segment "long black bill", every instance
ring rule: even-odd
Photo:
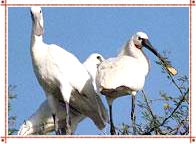
[[[142,45],[152,52],[154,54],[165,64],[165,62],[163,58],[151,44],[149,40],[147,39],[143,39],[142,41]]]
[[[34,32],[35,35],[39,36],[43,35],[44,31],[42,25],[41,27],[40,20],[37,18],[39,17],[32,14],[34,13],[30,12],[33,24],[33,28]]]
[[[166,62],[168,61],[164,61],[166,60],[158,53],[156,49],[155,50],[148,39],[143,39],[142,41],[142,45],[145,47],[157,56],[164,65],[164,66],[171,75],[173,75],[173,76],[177,74],[177,70],[171,66],[171,65]]]
[[[34,22],[34,18],[32,12],[30,11],[32,21]]]

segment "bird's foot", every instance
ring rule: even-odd
[[[116,133],[114,125],[112,125],[110,131],[111,135],[116,135]]]
[[[66,131],[66,135],[72,135],[72,133],[71,128],[67,128]]]
[[[55,114],[52,114],[54,125],[55,132],[57,136],[57,134],[56,121],[56,117]]]
[[[61,131],[59,129],[58,121],[56,115],[54,114],[52,114],[54,123],[55,134],[58,135],[62,134],[61,133]]]
[[[69,103],[66,102],[66,135],[71,135],[72,134],[71,129],[71,125],[70,114],[69,107]]]
[[[71,127],[71,122],[69,118],[66,122],[66,130],[65,128],[66,132],[66,135],[71,135],[72,134]]]

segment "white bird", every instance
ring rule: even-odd
[[[149,71],[149,61],[141,48],[145,47],[152,52],[163,62],[165,62],[163,58],[161,56],[153,47],[149,42],[147,34],[146,34],[142,32],[137,32],[137,33],[132,36],[132,37],[126,44],[123,48],[118,56],[110,59],[106,60],[99,65],[96,78],[96,84],[100,93],[106,96],[109,107],[110,119],[110,132],[112,135],[115,134],[115,130],[112,118],[112,103],[115,98],[129,94],[133,95],[132,96],[132,111],[131,116],[134,121],[134,110],[133,112],[135,105],[134,106],[135,96],[137,92],[137,91],[142,90],[145,82],[145,78],[147,75]]]
[[[48,100],[45,100],[36,111],[36,112],[29,117],[27,121],[26,121],[22,124],[18,133],[18,135],[23,135],[42,134],[46,134],[50,132],[54,131],[54,125],[53,120],[52,113],[48,104]],[[100,54],[94,53],[90,55],[83,64],[91,76],[94,81],[95,79],[97,69],[97,67],[104,59]],[[80,122],[86,117],[82,112],[79,112],[75,109],[71,107],[70,109],[70,113],[71,127],[71,131],[74,133],[75,130],[79,122]],[[60,114],[61,112],[60,122],[62,123],[65,119],[64,117],[65,109],[62,104],[59,104],[58,106],[58,110]],[[70,100],[70,104],[71,104],[77,101],[74,100],[75,97],[83,97],[77,93],[76,92],[74,96],[73,92]],[[95,123],[99,129],[100,127],[101,124],[102,126],[102,122],[95,122]],[[89,100],[85,99],[83,100],[87,101]],[[87,107],[85,106],[85,108],[89,108]]]
[[[31,7],[31,14],[33,23],[32,26],[31,49],[31,54],[34,72],[47,97],[49,105],[51,109],[54,119],[55,127],[57,134],[59,134],[58,130],[62,128],[58,124],[61,113],[58,112],[58,108],[59,100],[60,98],[65,103],[66,113],[65,111],[66,121],[66,134],[71,134],[70,122],[69,113],[69,105],[70,101],[71,93],[78,93],[83,96],[74,98],[79,101],[81,98],[88,99],[93,103],[86,105],[91,108],[86,111],[85,115],[88,115],[88,113],[94,113],[90,118],[98,121],[102,121],[102,128],[105,126],[106,114],[104,106],[98,99],[93,87],[91,77],[85,68],[74,55],[65,50],[57,45],[44,43],[42,38],[44,30],[43,29],[43,18],[42,11],[40,7]],[[75,108],[79,111],[79,110],[83,111],[81,104],[82,105],[87,103],[79,103],[79,105],[75,103],[73,106]]]
[[[91,76],[92,78],[92,82],[95,90],[97,93],[96,79],[97,69],[100,64],[105,60],[102,55],[101,55],[97,53],[92,53],[94,54],[91,54],[83,64],[84,66],[87,70]]]
[[[23,135],[42,134],[46,134],[50,132],[54,131],[54,122],[50,108],[48,102],[48,100],[45,100],[36,111],[36,112],[31,115],[20,127],[19,132],[18,130],[18,135]],[[71,126],[71,130],[74,134],[74,132],[79,122],[83,120],[86,117],[74,109],[70,108],[70,116]],[[63,124],[65,119],[64,120],[65,108],[61,105],[60,104],[58,109],[59,113],[61,113],[62,116],[59,121]]]

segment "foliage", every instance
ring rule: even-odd
[[[16,87],[17,86],[9,85],[8,90],[8,124],[9,126],[8,131],[8,135],[11,135],[16,134],[17,130],[15,127],[16,117],[16,116],[11,114],[10,112],[12,111],[12,105],[11,105],[13,100],[16,99],[16,94],[14,94],[14,90]]]
[[[160,92],[158,97],[157,95],[157,99],[150,99],[150,97],[145,94],[144,90],[142,90],[141,95],[142,99],[136,102],[136,106],[142,111],[140,115],[139,115],[142,119],[139,123],[131,121],[131,124],[122,124],[121,128],[118,129],[118,134],[121,135],[188,135],[189,133],[189,81],[187,76],[172,76],[165,67],[165,65],[160,61],[156,61],[157,64],[162,66],[162,72],[166,74],[166,76],[173,86],[173,87],[178,93],[179,94],[170,96],[167,92],[161,91]],[[156,109],[156,105],[162,106],[162,112],[158,112],[154,109]],[[170,63],[165,55],[164,59],[167,60],[168,64],[171,65],[171,61]]]
[[[189,135],[189,80],[186,75],[182,75],[174,76],[166,69],[166,65],[171,65],[172,64],[164,54],[163,60],[167,62],[164,65],[162,61],[155,62],[162,67],[162,71],[166,76],[167,79],[171,82],[171,86],[172,90],[177,91],[172,95],[168,94],[165,90],[160,90],[159,95],[154,99],[147,95],[143,89],[136,97],[141,97],[139,100],[135,101],[134,106],[132,108],[130,116],[131,120],[130,124],[123,123],[120,127],[115,127],[117,135]],[[9,86],[9,94],[8,92],[9,99],[8,108],[9,112],[9,116],[8,120],[9,124],[9,135],[15,134],[17,130],[14,127],[15,122],[17,117],[10,115],[11,108],[11,101],[17,97],[14,93],[15,86]],[[140,113],[135,113],[133,109],[134,108],[140,109]],[[44,130],[37,133],[41,135],[44,134]],[[45,123],[39,125],[44,128]],[[162,110],[156,110],[157,106]],[[141,120],[137,120],[138,119],[139,116]],[[48,134],[55,134],[53,132]],[[104,133],[105,136],[108,133]]]

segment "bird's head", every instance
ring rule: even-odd
[[[149,40],[147,34],[143,32],[136,32],[138,33],[134,34],[131,40],[133,42],[134,46],[134,48],[141,49],[144,47],[148,49],[149,50],[154,54],[160,59],[162,59],[162,57],[152,45]]]
[[[146,33],[142,32],[138,32],[134,35],[133,35],[132,39],[130,40],[132,40],[135,47],[135,48],[142,49],[144,47],[151,51],[154,55],[156,55],[159,59],[164,65],[164,66],[172,75],[176,75],[177,73],[177,71],[172,67],[170,67],[172,66],[168,64],[158,51],[154,48],[150,42]]]
[[[148,37],[146,33],[142,32],[136,32],[138,33],[134,34],[131,40],[132,40],[136,48],[140,49],[144,46],[143,43],[145,40],[148,40]]]
[[[90,63],[97,66],[97,67],[105,60],[102,55],[101,55],[97,53],[95,53],[91,54],[87,59],[86,62],[89,63]]]
[[[18,132],[18,135],[28,135],[33,133],[32,123],[29,121],[24,121],[23,125],[21,126]]]
[[[30,10],[31,14],[31,16],[34,26],[35,24],[35,28],[34,31],[35,35],[39,36],[43,34],[43,22],[44,24],[43,20],[43,16],[42,9],[39,7],[31,7],[31,12]]]
[[[134,34],[131,40],[132,42],[133,40],[133,43],[135,47],[135,48],[140,49],[142,49],[144,47],[148,49],[149,50],[154,54],[161,60],[163,59],[162,57],[158,52],[152,45],[149,40],[147,34],[143,32],[136,32],[138,33]]]

